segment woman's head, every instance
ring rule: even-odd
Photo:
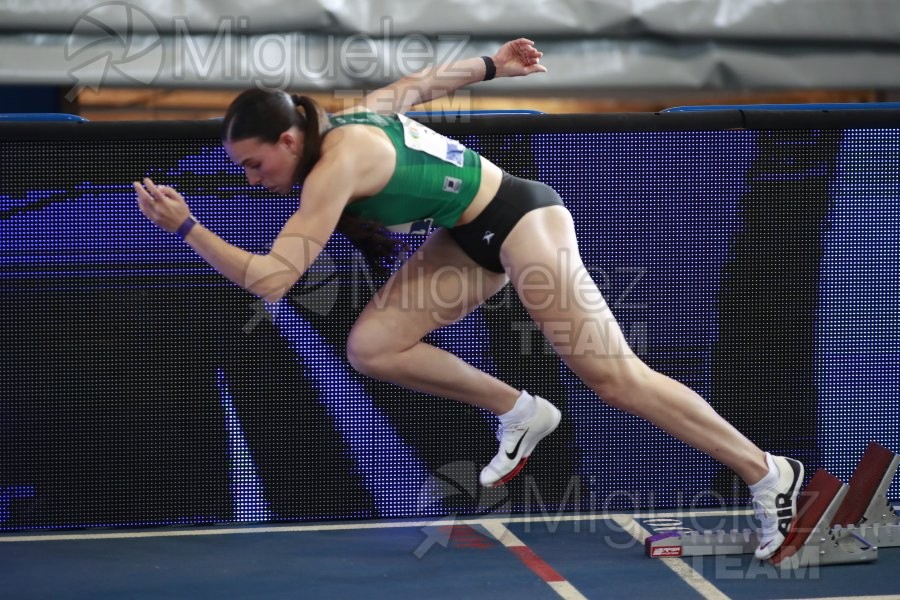
[[[301,183],[320,157],[322,136],[329,126],[327,115],[311,98],[274,91],[250,89],[239,94],[228,108],[223,123],[222,140],[229,157],[244,169],[249,182],[253,185],[261,184],[279,194],[288,194],[295,183]],[[375,272],[384,275],[390,273],[384,263],[394,263],[405,244],[388,236],[378,223],[344,213],[336,229],[349,238],[362,252]]]
[[[253,185],[262,185],[277,193],[288,194],[295,183],[303,181],[320,155],[321,136],[328,122],[322,110],[312,99],[279,91],[270,91],[253,88],[239,94],[228,108],[223,122],[222,139],[225,149],[232,161],[244,168],[248,181]]]

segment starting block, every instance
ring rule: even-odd
[[[798,499],[796,522],[784,544],[770,560],[777,567],[790,569],[810,566],[869,562],[877,559],[878,547],[900,546],[900,518],[886,498],[887,491],[900,465],[900,456],[873,442],[869,446],[856,468],[848,486],[826,471],[820,470],[812,478]],[[645,552],[648,557],[657,558],[753,553],[758,544],[758,531],[751,529],[729,531],[671,532],[652,535],[645,540]]]
[[[900,518],[887,498],[887,492],[900,466],[900,457],[882,446],[873,442],[868,447],[861,460],[860,465],[851,477],[847,498],[833,518],[831,527],[841,527],[856,531],[859,535],[872,542],[879,547],[900,547]]]
[[[796,522],[781,548],[769,559],[774,565],[784,568],[798,568],[817,565],[842,564],[874,561],[877,557],[877,547],[849,530],[832,529],[830,525],[835,515],[847,497],[848,486],[826,471],[818,470],[798,499]]]

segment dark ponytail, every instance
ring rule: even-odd
[[[230,105],[223,120],[222,141],[229,142],[258,137],[264,143],[275,143],[283,132],[295,126],[304,132],[304,140],[302,154],[295,178],[301,185],[321,156],[321,141],[330,124],[327,115],[318,103],[308,96],[252,88],[241,93]],[[407,245],[391,237],[380,223],[344,212],[335,230],[350,240],[363,254],[372,270],[379,275],[386,275],[401,252],[408,249]]]
[[[304,133],[303,151],[297,174],[297,182],[302,183],[319,159],[321,155],[321,144],[323,135],[328,127],[328,119],[322,108],[310,97],[294,94],[290,97]],[[302,112],[298,109],[303,108]]]

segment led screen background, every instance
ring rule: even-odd
[[[218,276],[182,243],[148,223],[138,211],[129,182],[146,175],[180,189],[199,220],[236,246],[264,252],[297,202],[250,188],[212,135],[163,138],[149,134],[27,141],[0,135],[0,246],[3,328],[0,350],[0,529],[481,514],[490,511],[597,511],[745,502],[745,492],[713,462],[650,425],[603,405],[558,361],[508,286],[474,314],[426,338],[513,385],[554,400],[566,416],[560,430],[541,444],[521,476],[501,490],[479,490],[476,475],[496,450],[496,420],[484,411],[367,379],[348,366],[344,346],[349,327],[380,282],[347,241],[336,235],[309,273],[279,305],[269,306]],[[805,459],[809,473],[821,465],[846,481],[869,439],[900,450],[900,129],[490,133],[456,136],[518,176],[541,180],[556,188],[575,218],[583,257],[635,351],[650,365],[694,388],[757,444]]]

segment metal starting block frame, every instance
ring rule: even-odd
[[[791,569],[822,565],[870,562],[877,559],[878,547],[900,546],[900,519],[885,496],[900,466],[900,456],[872,441],[857,466],[848,486],[826,471],[820,469],[813,477],[798,499],[796,524],[780,550],[768,560],[780,568]],[[758,544],[758,531],[751,529],[729,531],[669,532],[649,536],[645,541],[645,552],[648,557],[656,558],[737,554],[752,554]]]

